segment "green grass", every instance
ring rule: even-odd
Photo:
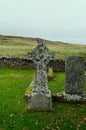
[[[85,130],[86,128],[86,104],[62,103],[53,103],[53,111],[45,112],[34,112],[28,111],[26,110],[27,106],[27,105],[24,100],[24,94],[32,79],[34,75],[34,70],[13,69],[0,69],[0,130]],[[62,93],[62,92],[64,89],[64,77],[65,79],[64,73],[54,73],[54,76],[52,81],[49,81],[49,88],[51,89],[52,93],[56,93],[58,92]],[[86,91],[86,80],[84,85]]]

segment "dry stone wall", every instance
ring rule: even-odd
[[[65,68],[65,60],[61,59],[59,59],[55,60],[53,62],[53,60],[49,62],[48,66],[53,68],[53,71],[57,72],[62,71],[60,72],[64,72]]]
[[[35,67],[32,61],[27,58],[21,57],[23,58],[17,57],[0,57],[0,68],[34,68]]]
[[[26,57],[20,57],[22,58],[18,57],[0,57],[0,68],[25,68],[30,69],[28,68],[32,69],[36,67],[35,66],[33,62],[29,59]],[[65,60],[61,59],[59,59],[55,60],[53,62],[53,60],[49,62],[48,66],[53,68],[53,70],[57,72],[60,71],[64,71],[65,69]],[[86,61],[85,63],[85,70],[86,68]]]

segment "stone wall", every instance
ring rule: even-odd
[[[27,58],[25,57],[20,57],[22,58],[16,57],[0,57],[0,68],[28,68],[26,69],[31,68],[29,69],[35,68],[35,66],[33,62]],[[56,59],[58,60],[50,61],[48,66],[53,68],[54,71],[64,71],[65,67],[65,61],[62,59]],[[86,68],[86,61],[85,63],[85,70]]]
[[[65,60],[61,59],[56,59],[58,60],[50,61],[48,65],[48,66],[52,67],[54,71],[58,72],[56,71],[62,71],[62,73],[65,69]]]
[[[23,58],[15,57],[0,57],[0,68],[34,68],[34,65],[32,61],[26,58],[22,57]]]

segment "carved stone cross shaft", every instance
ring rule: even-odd
[[[36,70],[35,83],[35,87],[34,91],[36,92],[43,93],[48,93],[48,87],[47,72],[47,66],[49,62],[49,61],[54,59],[54,54],[49,51],[49,50],[45,45],[45,41],[41,39],[39,39],[38,41],[37,39],[38,45],[32,52],[29,56],[29,58],[33,61],[36,66]]]

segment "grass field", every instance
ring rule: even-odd
[[[36,39],[33,39],[21,37],[7,37],[3,36],[5,37],[0,36],[0,56],[26,56],[27,54],[27,52],[31,52],[37,45]],[[69,44],[68,43],[56,42],[54,42],[46,41],[46,44],[51,51],[55,52],[57,58],[59,58],[59,59],[67,57],[67,56],[76,55],[84,56],[86,60],[86,45]]]
[[[27,105],[24,100],[24,94],[32,79],[34,75],[34,70],[13,69],[12,69],[0,69],[0,130],[86,130],[86,104],[63,103],[59,103],[57,102],[53,103],[53,111],[45,112],[35,112],[27,111]],[[58,93],[56,92],[62,93],[64,90],[64,77],[65,79],[64,73],[54,73],[54,77],[52,81],[49,81],[49,88],[51,89],[52,93]],[[86,93],[86,79],[84,84],[85,90]]]

